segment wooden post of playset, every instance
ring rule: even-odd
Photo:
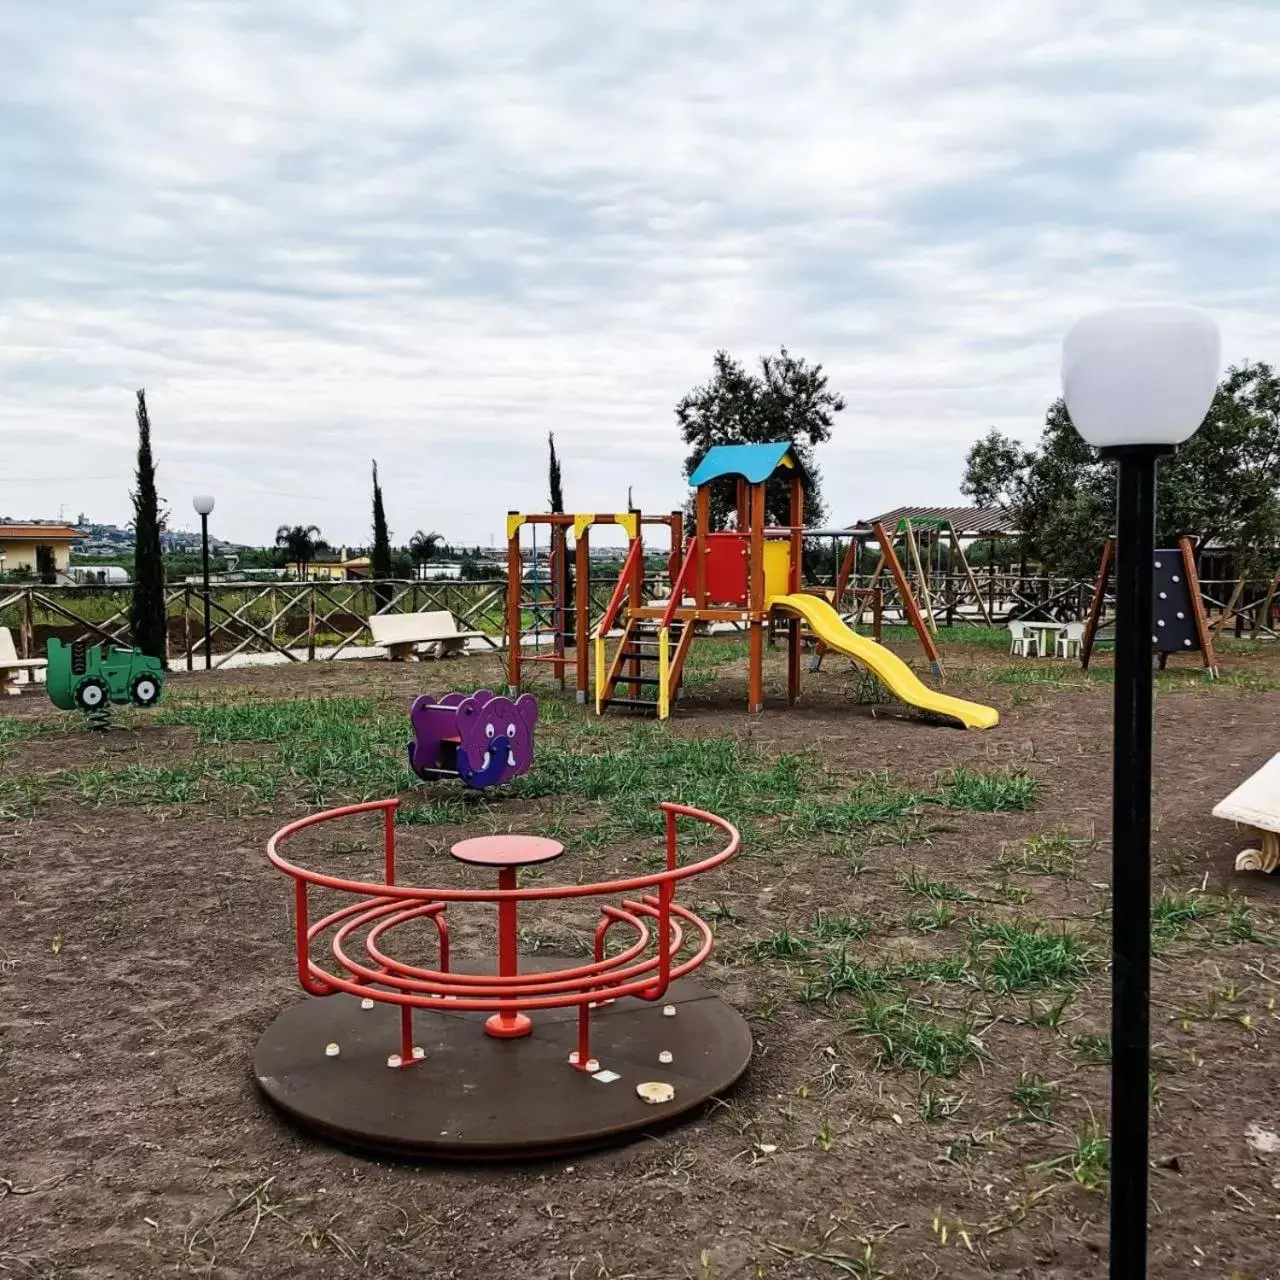
[[[670,532],[670,550],[668,556],[668,582],[673,588],[679,575],[683,563],[684,547],[683,522],[683,514],[679,511],[672,511],[668,521]]]
[[[882,562],[888,565],[898,591],[904,614],[910,620],[918,635],[930,664],[931,671],[938,679],[943,677],[941,658],[934,639],[926,625],[911,591],[907,577],[895,552],[890,538],[883,524],[877,521],[873,527],[874,536],[881,546]]]
[[[566,685],[567,660],[564,639],[568,605],[567,574],[568,565],[566,528],[560,519],[553,519],[549,540],[548,557],[548,579],[552,636],[553,672],[559,688],[563,690]]]
[[[507,572],[506,625],[508,652],[508,684],[511,691],[520,689],[521,673],[521,664],[523,569],[520,545],[520,530],[523,520],[518,512],[508,512],[507,523],[508,545]]]
[[[590,579],[589,521],[577,516],[574,523],[575,543],[575,643],[576,677],[576,701],[580,704],[587,703],[590,684]]]
[[[710,503],[708,487],[704,485],[697,490],[695,501],[695,536],[696,540],[695,553],[695,607],[700,610],[706,609],[708,605],[706,566],[710,518]]]
[[[798,470],[793,470],[790,477],[790,558],[787,589],[789,594],[799,593],[802,588],[804,501],[803,480]],[[789,618],[787,666],[788,680],[788,705],[794,704],[800,694],[802,639],[800,617],[793,615]]]
[[[748,619],[749,623],[749,675],[748,710],[752,712],[762,711],[764,705],[763,682],[764,628],[766,618],[764,560],[765,482],[750,485],[751,513],[749,535]]]

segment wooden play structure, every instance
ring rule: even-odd
[[[508,683],[512,690],[521,689],[525,663],[549,664],[558,687],[565,690],[570,659],[567,650],[572,637],[578,703],[587,703],[590,689],[591,591],[590,529],[595,525],[617,525],[628,536],[628,564],[635,555],[643,579],[643,527],[664,525],[669,531],[668,573],[673,581],[679,571],[684,520],[680,512],[647,516],[636,510],[619,513],[508,513],[506,528],[508,544],[508,591],[505,632],[508,660]],[[547,576],[542,580],[539,571],[537,529],[548,529],[546,552]],[[525,576],[522,530],[528,528],[532,534],[532,577]],[[567,543],[570,530],[575,538],[572,553]]]
[[[1183,536],[1175,548],[1157,549],[1154,554],[1154,577],[1152,635],[1160,669],[1164,670],[1171,653],[1198,653],[1210,678],[1216,678],[1218,671],[1212,636],[1205,612],[1196,564],[1195,550],[1191,539]],[[1115,538],[1109,538],[1104,545],[1099,571],[1083,635],[1080,654],[1082,668],[1087,669],[1098,634],[1109,624],[1102,619],[1115,557]]]
[[[872,673],[900,700],[971,728],[989,728],[999,722],[996,710],[945,695],[926,687],[899,657],[846,625],[838,610],[842,589],[806,589],[802,582],[802,542],[811,533],[804,528],[804,479],[801,461],[789,442],[715,446],[708,451],[690,478],[695,490],[695,531],[682,547],[673,533],[669,596],[664,600],[644,600],[642,546],[635,537],[607,608],[593,631],[596,711],[616,709],[649,712],[665,720],[680,688],[684,666],[693,641],[719,627],[746,628],[748,635],[748,710],[763,710],[763,664],[767,626],[781,626],[787,633],[787,699],[792,704],[800,694],[803,623],[817,643],[847,656]],[[942,671],[938,650],[919,612],[887,532],[878,528],[882,552],[936,675]],[[727,479],[736,480],[736,517],[733,531],[711,531],[710,484]],[[766,525],[765,485],[776,476],[786,477],[791,498],[787,526]],[[580,684],[585,667],[581,646],[578,653]],[[617,644],[610,655],[607,641],[616,634]]]

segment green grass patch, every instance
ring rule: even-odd
[[[141,805],[177,805],[190,803],[202,797],[204,786],[218,777],[218,769],[212,761],[199,761],[188,765],[175,767],[159,767],[131,765],[116,769],[84,769],[61,775],[74,794],[94,805],[126,806]]]
[[[951,954],[938,957],[901,963],[893,967],[892,972],[895,978],[929,984],[956,984],[975,985],[977,980],[972,967],[971,957],[964,954]]]
[[[941,644],[966,644],[994,650],[1007,653],[1010,643],[1008,628],[1000,627],[995,628],[973,625],[940,626],[938,637]],[[882,627],[882,639],[887,643],[918,644],[918,637],[913,627],[895,624],[887,624]]]
[[[0,777],[0,821],[12,821],[31,816],[40,806],[46,797],[48,786],[44,779],[27,776]]]
[[[1097,838],[1075,838],[1062,829],[1038,834],[1028,839],[1018,848],[1005,850],[995,864],[998,869],[1036,875],[1069,877],[1074,875],[1078,856],[1097,847]]]
[[[367,721],[378,716],[379,708],[372,700],[359,698],[330,698],[282,701],[208,702],[201,699],[184,699],[162,704],[155,716],[160,723],[195,726],[200,744],[244,742],[283,743],[287,741],[315,741],[330,736],[338,726],[348,725],[353,721]],[[408,740],[408,719],[404,716],[400,733]]]
[[[625,739],[590,753],[576,753],[555,742],[539,744],[533,770],[512,784],[514,793],[526,797],[565,796],[607,803],[614,824],[637,832],[656,833],[662,829],[662,815],[656,810],[660,800],[674,801],[721,814],[740,824],[745,817],[772,815],[789,811],[804,790],[813,785],[814,766],[808,755],[796,754],[769,757],[753,746],[732,738],[674,738],[656,726],[635,726]]]
[[[1086,1062],[1098,1064],[1109,1063],[1111,1059],[1111,1037],[1109,1033],[1085,1033],[1073,1037],[1070,1043],[1073,1050]]]
[[[927,933],[938,931],[949,927],[955,920],[954,911],[946,901],[937,901],[927,910],[914,911],[908,914],[906,921],[907,927],[916,932]]]
[[[808,955],[811,943],[792,932],[786,925],[765,938],[754,941],[746,946],[746,954],[758,959],[768,959],[772,958],[793,959]]]
[[[815,939],[826,942],[841,942],[862,940],[869,934],[871,926],[867,917],[844,914],[828,915],[820,910],[818,914],[806,927],[806,933]]]
[[[975,772],[959,767],[939,777],[936,802],[951,808],[983,812],[1028,811],[1033,807],[1039,791],[1039,782],[1021,770],[1009,769]]]
[[[1026,926],[1010,920],[973,925],[970,930],[969,945],[972,954],[982,961],[992,983],[999,991],[1012,991],[1061,985],[1077,985],[1087,976],[1093,960],[1092,952],[1080,939],[1065,931],[1052,932],[1037,924]]]
[[[1019,1081],[1010,1094],[1011,1100],[1016,1103],[1019,1109],[1019,1119],[1039,1122],[1050,1121],[1053,1116],[1053,1107],[1058,1095],[1058,1090],[1055,1085],[1044,1082],[1036,1074],[1023,1072],[1020,1076]]]
[[[901,875],[900,882],[911,893],[937,902],[952,901],[969,901],[974,900],[975,895],[959,887],[944,881],[934,879],[914,866]]]
[[[1108,667],[1092,667],[1086,670],[1076,665],[1039,665],[1036,659],[1023,665],[983,667],[979,676],[985,683],[1035,689],[1080,689],[1114,684],[1114,671]]]
[[[937,1020],[921,1017],[909,1002],[871,1000],[849,1023],[851,1031],[873,1043],[878,1066],[909,1070],[939,1077],[956,1076],[966,1063],[983,1055],[983,1047],[975,1035],[973,1019],[969,1015]]]
[[[1089,1190],[1100,1189],[1108,1180],[1110,1157],[1110,1145],[1105,1130],[1093,1120],[1081,1126],[1075,1135],[1072,1147],[1062,1155],[1031,1166],[1032,1171],[1053,1171],[1062,1173]]]
[[[43,737],[50,737],[66,734],[68,726],[64,719],[53,720],[28,716],[0,716],[0,751],[13,744]]]

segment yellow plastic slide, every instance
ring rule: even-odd
[[[926,711],[956,719],[967,728],[986,729],[997,725],[1000,717],[995,709],[936,692],[921,682],[906,664],[888,649],[850,630],[833,607],[825,599],[810,594],[798,593],[771,597],[768,602],[770,608],[799,616],[805,620],[815,635],[827,646],[850,657],[871,671],[898,699]]]

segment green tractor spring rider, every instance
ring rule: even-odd
[[[79,709],[85,713],[94,727],[108,727],[111,704],[129,704],[139,707],[151,707],[160,700],[165,670],[160,662],[139,650],[113,646],[91,645],[80,640],[67,644],[53,637],[47,644],[47,691],[53,704],[63,710]]]

